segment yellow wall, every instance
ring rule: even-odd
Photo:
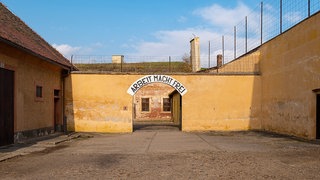
[[[260,109],[260,98],[259,94],[254,94],[253,90],[260,92],[260,80],[259,76],[225,76],[203,75],[173,75],[171,76],[184,84],[188,91],[182,98],[182,130],[187,131],[227,130],[243,130],[260,128],[260,123],[257,118],[257,113]],[[69,80],[67,89],[71,89],[67,93],[66,105],[68,125],[69,130],[92,132],[132,132],[132,117],[133,113],[132,102],[133,97],[127,94],[127,90],[133,82],[142,77],[144,75],[121,75],[99,74],[78,74],[74,73]]]
[[[93,132],[132,132],[132,116],[133,118],[132,109],[132,96],[127,93],[128,87],[140,76],[120,75],[85,74],[72,74],[66,81],[66,110],[68,130],[72,131]]]
[[[320,12],[279,36],[264,44],[255,51],[232,62],[221,69],[230,75],[197,74],[170,75],[185,85],[188,91],[182,98],[182,131],[234,130],[259,129],[311,139],[315,139],[316,133],[316,95],[312,90],[320,88]],[[84,131],[115,132],[132,132],[132,97],[126,93],[128,86],[145,75],[136,75],[120,74],[116,75],[106,74],[78,74],[74,73],[69,80],[69,91],[66,103],[69,126],[69,130]],[[260,75],[231,75],[240,70],[232,70],[252,60],[254,66],[248,66],[248,72],[260,68]]]
[[[14,72],[14,91],[15,89],[14,96],[14,132],[33,130],[43,128],[53,128],[54,124],[54,89],[61,90],[61,69],[35,57],[10,47],[0,42],[0,63],[4,64],[6,69],[13,70]],[[36,89],[36,85],[41,85],[43,88],[43,98],[39,100],[35,97]]]
[[[261,116],[263,129],[271,131],[313,139],[316,135],[316,96],[312,91],[313,89],[320,88],[320,13],[306,20],[282,35],[265,44],[260,48],[261,56],[261,64],[260,64],[262,76],[262,111]]]
[[[220,68],[217,70],[213,70],[219,73],[240,73],[238,72],[245,73],[258,73],[259,71],[260,52],[258,49],[257,51],[255,51],[251,52],[244,56],[239,58],[236,60],[224,65]]]
[[[176,78],[182,81],[188,89],[188,93],[182,97],[182,130],[187,131],[228,130],[237,130],[260,129],[260,122],[258,118],[260,110],[260,95],[261,85],[259,76],[250,76],[252,75],[244,76],[237,75],[231,76],[223,76],[207,75],[205,76],[180,76]]]

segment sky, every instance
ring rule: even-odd
[[[11,11],[20,18],[35,31],[70,60],[71,55],[125,55],[146,57],[161,56],[182,56],[190,53],[190,40],[195,36],[199,36],[201,44],[201,51],[203,55],[207,54],[209,40],[213,44],[222,44],[219,42],[222,35],[229,32],[233,32],[233,27],[243,20],[246,15],[252,14],[253,9],[258,8],[260,4],[261,0],[163,0],[159,1],[143,0],[27,0],[0,0]]]

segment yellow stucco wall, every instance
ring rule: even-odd
[[[262,111],[261,115],[262,121],[262,128],[266,130],[286,134],[312,139],[316,137],[316,95],[312,90],[320,87],[320,13],[306,20],[282,35],[265,44],[259,49],[261,54],[261,60],[260,65],[262,77]]]
[[[235,60],[224,65],[220,68],[219,69],[211,70],[211,72],[224,73],[258,73],[259,71],[260,52],[259,50],[255,50],[255,51],[249,53],[244,56],[241,57],[236,60]]]
[[[8,46],[0,42],[0,63],[4,64],[5,68],[14,71],[14,132],[33,130],[43,128],[53,128],[54,124],[54,89],[61,90],[61,69],[35,57]],[[36,99],[36,85],[39,85],[43,87],[43,99]]]
[[[231,74],[220,75],[208,74],[170,75],[185,86],[188,91],[182,98],[182,131],[234,130],[259,129],[311,139],[316,139],[316,95],[312,90],[320,88],[320,12],[279,36],[264,44],[254,51],[225,66],[222,70]],[[116,75],[106,74],[75,74],[69,78],[69,85],[70,89],[66,101],[69,130],[84,131],[115,132],[132,132],[132,96],[126,93],[128,86],[145,75],[136,75],[120,74]],[[240,70],[232,70],[252,60],[254,66],[248,66],[248,73],[258,67],[260,71],[259,75],[229,75]]]
[[[228,130],[243,130],[260,128],[260,123],[257,117],[257,113],[260,109],[260,95],[252,93],[255,90],[260,92],[260,80],[259,76],[243,76],[185,75],[173,75],[171,76],[184,84],[188,91],[182,98],[182,131],[189,131]],[[133,115],[132,100],[133,97],[127,94],[127,90],[133,82],[142,77],[144,75],[125,75],[91,74],[74,74],[67,80],[69,85],[66,89],[70,89],[66,94],[66,112],[69,130],[91,132],[132,132],[132,119]]]
[[[189,131],[228,130],[237,130],[260,129],[260,122],[258,117],[260,110],[260,95],[261,85],[259,76],[241,76],[237,75],[231,76],[221,76],[207,75],[205,76],[180,76],[176,78],[181,80],[188,89],[188,93],[182,97],[182,130]]]
[[[72,131],[93,132],[108,132],[112,133],[121,132],[132,132],[132,96],[127,93],[128,87],[140,76],[120,75],[85,74],[72,74],[66,81],[66,111],[68,130]]]

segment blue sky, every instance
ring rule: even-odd
[[[189,53],[189,42],[192,38],[193,34],[200,37],[203,53],[205,54],[208,41],[214,41],[219,39],[225,33],[233,31],[233,26],[240,22],[247,15],[251,13],[253,9],[259,7],[261,0],[164,0],[160,1],[142,0],[27,0],[0,0],[3,3],[15,14],[28,24],[28,25],[69,59],[71,55],[109,55],[118,54],[140,56],[181,56],[186,53]]]

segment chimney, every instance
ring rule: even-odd
[[[192,72],[196,72],[200,70],[200,48],[199,37],[196,37],[190,41],[191,50],[190,51],[191,57],[190,64],[191,62]]]
[[[217,68],[218,68],[222,67],[223,63],[223,56],[220,54],[218,54],[217,57]]]

